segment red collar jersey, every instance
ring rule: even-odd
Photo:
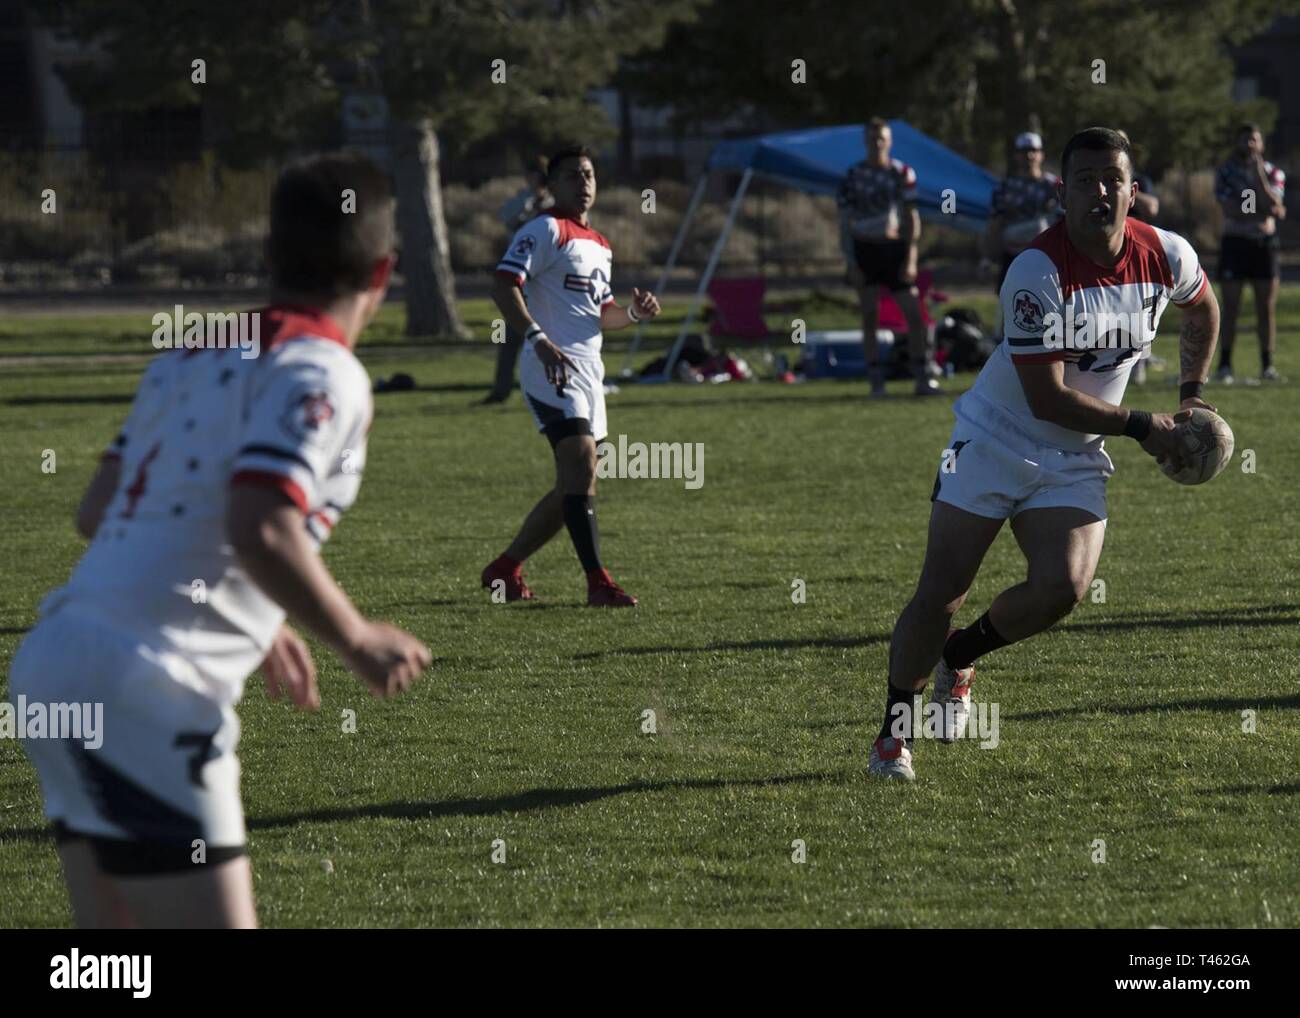
[[[601,311],[614,300],[611,287],[612,252],[608,241],[594,229],[548,211],[521,227],[512,238],[509,248],[497,265],[497,272],[513,277],[523,288],[530,314],[551,341],[567,355],[599,359],[602,341]]]
[[[372,404],[369,379],[335,321],[316,310],[283,306],[258,311],[261,347],[256,356],[244,357],[240,348],[173,350],[156,355],[143,374],[129,416],[104,455],[120,460],[120,479],[94,538],[66,584],[48,595],[40,610],[43,616],[70,602],[160,650],[178,654],[191,663],[206,695],[225,704],[239,700],[245,679],[263,659],[285,614],[248,576],[229,543],[226,521],[231,485],[255,484],[275,487],[302,510],[307,535],[319,546],[355,500],[364,470]]]
[[[1109,269],[1089,260],[1070,242],[1064,220],[1042,233],[1012,262],[1000,293],[1005,338],[983,369],[973,387],[954,407],[969,416],[990,412],[1001,415],[1038,442],[1068,451],[1083,451],[1101,446],[1102,436],[1075,432],[1033,416],[1016,369],[1017,363],[1065,362],[1064,385],[1119,406],[1136,360],[1148,355],[1163,313],[1170,303],[1183,307],[1197,302],[1209,284],[1193,249],[1181,236],[1129,218],[1126,222],[1124,248],[1119,264]]]

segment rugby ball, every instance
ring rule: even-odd
[[[1226,421],[1216,413],[1203,408],[1195,408],[1177,415],[1175,429],[1178,440],[1182,446],[1184,466],[1176,472],[1168,461],[1157,462],[1164,474],[1179,484],[1194,485],[1205,483],[1220,474],[1231,459],[1235,446],[1234,434]]]

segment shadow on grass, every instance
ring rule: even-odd
[[[1270,795],[1300,795],[1300,782],[1293,782],[1289,784],[1276,784],[1271,786],[1257,785],[1253,786],[1247,785],[1224,786],[1219,788],[1202,790],[1200,794],[1213,794],[1236,795],[1249,794],[1263,792]]]
[[[754,650],[790,650],[814,648],[845,649],[890,642],[889,632],[855,637],[824,637],[758,640],[750,641],[721,641],[702,646],[663,645],[656,647],[637,647],[588,652],[574,655],[574,660],[587,660],[613,656],[633,656],[659,654],[704,653],[733,650],[747,651]]]
[[[1060,628],[1064,631],[1088,631],[1111,632],[1126,630],[1155,629],[1176,630],[1202,628],[1281,626],[1300,622],[1300,605],[1275,605],[1255,610],[1239,609],[1231,614],[1210,610],[1155,614],[1137,618],[1126,618],[1069,623]]]
[[[454,382],[435,384],[417,384],[412,389],[380,391],[373,393],[377,397],[394,397],[416,393],[425,393],[470,392],[487,393],[491,387],[491,382],[489,378],[481,382]],[[478,405],[492,405],[490,404],[472,403],[471,406]]]
[[[462,600],[442,598],[431,598],[387,603],[368,606],[368,611],[376,614],[405,609],[418,609],[430,607],[444,607],[459,606],[463,604]]]
[[[900,394],[873,399],[868,398],[867,384],[863,379],[860,389],[848,392],[830,392],[810,394],[804,386],[782,386],[777,391],[775,386],[762,386],[760,392],[753,392],[754,386],[727,387],[728,396],[694,396],[688,399],[672,401],[673,410],[712,407],[721,405],[790,403],[824,403],[855,404],[878,406],[888,402],[913,400],[918,397]],[[662,409],[667,401],[647,399],[623,399],[621,393],[608,398],[610,407],[617,410],[651,408]],[[682,391],[682,387],[674,386],[668,391]],[[958,396],[960,392],[955,391],[947,395]]]
[[[512,794],[487,798],[458,798],[439,801],[389,803],[317,810],[249,818],[247,825],[251,831],[289,827],[302,823],[326,823],[376,818],[416,820],[455,817],[485,816],[578,806],[622,795],[678,790],[700,790],[771,787],[820,782],[841,782],[849,776],[846,772],[817,772],[752,779],[669,779],[657,781],[639,781],[618,785],[569,788],[536,788]],[[45,827],[29,827],[0,832],[0,843],[53,841],[52,831]]]
[[[918,398],[902,393],[872,400],[867,397],[865,380],[861,389],[847,392],[830,392],[810,394],[805,387],[763,386],[762,391],[754,392],[752,387],[738,385],[730,389],[731,396],[708,396],[700,394],[681,399],[625,398],[622,393],[610,395],[609,406],[617,410],[662,409],[669,405],[675,410],[711,409],[718,406],[781,404],[793,405],[814,404],[861,404],[865,406],[879,406],[884,403],[909,401]],[[467,410],[519,407],[517,399],[501,404],[422,407],[420,412],[432,415],[464,414]],[[483,390],[486,385],[467,385],[468,390]],[[684,391],[687,387],[674,386],[666,391],[673,392]],[[417,387],[416,391],[438,391],[432,388]],[[955,398],[960,392],[944,393]],[[648,391],[664,387],[648,387]]]
[[[778,590],[783,591],[784,596],[788,596],[791,588],[789,577],[780,576],[773,578],[740,581],[712,579],[708,581],[696,583],[674,583],[674,589],[689,590],[737,589],[742,590]],[[817,583],[854,583],[883,582],[883,578],[860,575],[855,576],[815,577]]]
[[[1300,693],[1287,696],[1263,697],[1213,698],[1133,705],[1102,704],[1082,705],[1058,709],[1006,715],[1007,720],[1022,720],[1026,721],[1051,720],[1101,713],[1128,716],[1141,714],[1186,711],[1232,711],[1268,709],[1300,709]]]
[[[4,401],[9,405],[25,406],[64,405],[108,405],[129,404],[135,399],[133,394],[74,395],[48,396],[28,396],[14,397]]]
[[[503,610],[513,612],[535,613],[565,610],[577,612],[589,610],[587,604],[575,596],[568,601],[539,597],[532,600],[501,603],[493,603],[485,592],[482,598],[466,596],[466,598],[402,602],[376,606],[369,609],[377,615],[403,610],[419,610],[433,606],[443,609],[443,613],[480,617],[484,610]]]
[[[775,787],[785,785],[845,780],[845,772],[818,772],[753,779],[670,779],[658,781],[639,781],[618,785],[570,788],[537,788],[517,793],[489,798],[463,798],[429,802],[404,802],[311,811],[250,819],[248,825],[253,831],[289,826],[305,822],[332,822],[373,818],[418,820],[462,816],[484,816],[577,806],[623,795],[678,790],[697,790]]]

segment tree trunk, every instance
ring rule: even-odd
[[[447,228],[443,212],[439,167],[439,145],[436,133],[428,119],[397,126],[394,131],[394,165],[397,199],[397,223],[402,243],[401,267],[406,286],[407,336],[467,339],[472,335],[460,320],[456,309],[454,277],[451,267]]]
[[[1001,54],[1000,61],[1003,71],[1002,104],[1004,145],[1009,147],[1014,136],[1025,130],[1042,131],[1037,110],[1037,71],[1030,42],[1035,36],[1034,27],[1017,7],[1015,0],[1002,0],[997,9],[999,14],[998,25]]]

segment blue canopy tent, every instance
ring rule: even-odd
[[[866,157],[862,124],[782,132],[724,141],[715,146],[694,190],[655,290],[662,294],[707,185],[710,174],[719,171],[742,171],[742,176],[729,207],[724,226],[713,247],[686,317],[660,379],[669,379],[732,230],[749,183],[755,175],[813,194],[835,194],[848,168]],[[911,166],[917,175],[918,209],[922,219],[970,232],[982,232],[988,217],[996,177],[901,120],[891,120],[892,156]],[[631,361],[640,343],[643,326],[639,326],[627,354],[623,374],[629,374]]]

